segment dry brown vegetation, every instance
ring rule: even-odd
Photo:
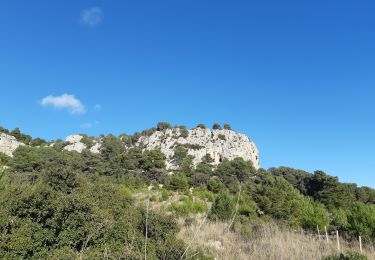
[[[337,241],[330,239],[328,243],[324,238],[318,239],[316,235],[304,235],[300,233],[286,229],[280,229],[276,224],[270,223],[255,224],[247,235],[242,235],[237,232],[228,230],[228,223],[220,222],[206,222],[200,227],[199,221],[192,225],[183,227],[178,236],[190,244],[192,248],[205,250],[217,259],[258,259],[273,259],[277,260],[296,259],[321,259],[325,256],[332,255],[337,253]],[[359,251],[359,247],[358,242],[350,242],[341,241],[341,251],[345,252],[349,250]],[[366,245],[365,252],[369,259],[375,259],[375,252],[373,246]]]

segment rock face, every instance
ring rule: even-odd
[[[66,142],[70,143],[68,145],[64,147],[64,150],[71,151],[76,151],[80,153],[85,149],[87,148],[86,144],[82,143],[81,141],[83,137],[84,136],[78,135],[68,135],[70,136],[66,137]],[[94,153],[99,153],[100,151],[100,143],[95,143],[90,149],[91,152]]]
[[[188,154],[194,156],[193,163],[196,166],[207,153],[214,159],[214,164],[218,164],[225,159],[232,160],[237,157],[241,157],[245,160],[250,160],[256,169],[259,169],[259,155],[256,146],[246,135],[235,132],[231,130],[214,130],[198,128],[190,130],[182,137],[182,131],[178,128],[174,128],[161,131],[157,131],[149,136],[142,136],[135,145],[149,150],[156,149],[160,149],[165,155],[167,159],[167,169],[177,169],[173,162],[173,158],[176,146],[182,145],[188,149]]]
[[[160,131],[155,131],[150,135],[141,136],[135,144],[126,148],[130,148],[134,146],[149,150],[158,149],[166,155],[166,163],[167,169],[173,170],[178,168],[174,161],[175,148],[180,145],[184,147],[188,150],[188,154],[192,156],[194,166],[201,162],[203,157],[208,153],[214,160],[215,166],[225,159],[232,160],[240,156],[245,160],[250,160],[257,170],[259,167],[259,155],[256,146],[246,135],[235,132],[231,130],[214,130],[198,128],[183,131],[179,128],[173,128]],[[2,133],[0,134],[0,151],[10,156],[19,146],[24,144],[17,141],[15,137]],[[66,138],[68,145],[64,146],[64,150],[81,152],[88,147],[81,141],[84,136],[78,135],[71,135]],[[100,153],[101,142],[97,140],[93,140],[93,146],[89,148],[92,153]]]
[[[17,141],[17,139],[13,136],[3,133],[1,133],[0,136],[0,152],[12,157],[13,156],[13,152],[21,145],[25,145],[22,143]]]

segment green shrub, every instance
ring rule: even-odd
[[[183,175],[179,174],[175,174],[171,176],[167,186],[168,189],[177,191],[178,190],[182,191],[187,190],[188,186],[188,179]]]
[[[221,180],[215,177],[212,177],[208,182],[208,183],[207,187],[209,191],[211,191],[215,193],[217,193],[224,189],[224,185],[221,181]]]
[[[0,133],[2,133],[9,134],[9,130],[5,128],[1,127],[0,128]]]
[[[232,130],[232,127],[228,124],[224,124],[223,128],[226,130]]]
[[[347,214],[348,224],[349,222],[350,231],[356,236],[360,235],[367,239],[374,238],[375,234],[375,205],[366,205],[362,203],[355,203],[350,209]]]
[[[235,202],[232,196],[230,196],[228,192],[222,192],[220,193],[219,193],[214,202],[212,206],[210,214],[210,218],[214,219],[225,220],[229,220],[232,216],[235,210]]]
[[[172,128],[172,125],[170,123],[166,122],[159,122],[157,125],[157,131],[161,131]]]
[[[225,135],[221,134],[219,134],[218,137],[220,140],[226,141],[226,139]]]
[[[88,149],[90,149],[94,144],[93,140],[89,137],[86,135],[81,135],[83,136],[81,140],[79,141],[84,144],[85,144]]]
[[[202,213],[206,211],[206,206],[204,202],[199,200],[194,199],[190,197],[184,197],[181,201],[177,202],[172,202],[171,207],[170,205],[170,210],[174,211],[177,215],[185,216],[191,214],[193,214]]]
[[[211,202],[213,202],[215,198],[215,195],[211,192],[208,190],[204,188],[197,188],[193,190],[193,195],[199,198],[204,200],[206,199]]]
[[[44,139],[38,138],[33,139],[30,143],[30,145],[35,147],[37,146],[41,146],[47,144],[47,143]]]
[[[172,194],[173,193],[167,190],[163,190],[161,194],[160,201],[166,201]]]
[[[12,157],[10,157],[5,154],[1,152],[0,153],[0,169],[4,166],[8,164],[11,158]]]
[[[248,217],[253,218],[257,217],[257,213],[258,207],[251,197],[245,194],[242,194],[239,199],[239,203],[238,214],[244,216]]]
[[[189,132],[187,128],[185,127],[187,126],[179,126],[180,132],[180,137],[187,138],[189,136]]]
[[[212,128],[215,130],[221,130],[222,128],[220,124],[219,123],[215,123],[215,125],[214,123]]]
[[[178,224],[174,217],[170,215],[167,215],[154,212],[149,212],[147,217],[146,211],[142,211],[142,220],[140,224],[141,229],[144,235],[146,232],[146,217],[147,219],[147,232],[150,239],[158,240],[159,239],[164,240],[171,235],[176,234],[179,230]]]
[[[329,256],[326,257],[322,260],[368,260],[367,256],[361,254],[356,252],[349,252],[345,254],[344,254]]]
[[[197,128],[206,129],[207,128],[205,124],[201,123],[197,125]]]

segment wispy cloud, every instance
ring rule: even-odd
[[[82,23],[89,26],[93,26],[97,25],[102,22],[103,16],[103,11],[98,7],[91,7],[93,8],[86,9],[81,12],[81,19]]]
[[[68,94],[64,94],[60,96],[55,96],[49,95],[42,99],[41,104],[41,105],[46,106],[51,106],[60,109],[67,109],[69,113],[74,114],[82,114],[86,112],[84,105],[83,105],[79,99],[78,99],[73,95]]]

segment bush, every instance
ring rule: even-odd
[[[9,130],[5,128],[1,127],[0,128],[0,133],[2,133],[9,134]]]
[[[10,132],[10,135],[14,136],[17,140],[26,144],[29,144],[31,142],[32,138],[30,135],[26,135],[22,133],[21,132],[19,128],[16,128]]]
[[[199,198],[203,200],[207,200],[211,202],[213,202],[215,198],[214,194],[213,193],[209,191],[204,188],[197,188],[193,190],[193,195],[198,197]]]
[[[321,231],[325,226],[327,226],[329,222],[328,219],[328,213],[324,206],[324,205],[314,202],[308,199],[305,199],[301,207],[301,216],[297,216],[300,218],[300,224],[303,228],[312,230],[316,229],[318,225]]]
[[[33,139],[30,143],[30,145],[35,147],[37,146],[41,146],[47,144],[47,143],[44,139],[38,138]]]
[[[160,202],[161,201],[166,201],[172,194],[173,193],[167,190],[163,190],[161,194]]]
[[[214,126],[212,127],[214,131],[215,130],[221,130],[222,129],[220,125],[221,124],[216,123],[212,125]]]
[[[194,199],[190,197],[185,197],[180,200],[180,202],[172,202],[170,209],[171,210],[177,213],[177,215],[186,216],[190,214],[193,214],[202,213],[206,211],[206,206],[204,202],[199,200]]]
[[[207,186],[208,190],[213,192],[216,193],[217,193],[224,189],[224,184],[220,181],[221,180],[215,177],[214,177],[212,178],[208,181],[208,185]]]
[[[183,191],[188,189],[188,179],[183,175],[179,174],[176,174],[172,175],[167,186],[170,190],[174,190],[176,191],[178,190]]]
[[[358,236],[360,235],[368,239],[375,238],[375,205],[366,205],[362,203],[355,203],[347,213],[347,217],[350,229],[354,236]]]
[[[94,144],[93,140],[86,135],[83,135],[82,139],[79,141],[84,144],[85,144],[88,149],[90,149]]]
[[[176,220],[171,215],[167,215],[154,212],[149,212],[147,219],[148,238],[156,240],[160,239],[165,240],[168,236],[176,234],[179,230],[178,224]],[[146,213],[147,212],[143,211],[142,220],[140,226],[141,224],[141,229],[144,235],[146,232]]]
[[[232,130],[232,127],[228,124],[224,124],[223,128],[226,130]]]
[[[179,127],[180,131],[180,137],[187,138],[189,136],[189,132],[187,128],[185,127],[187,126],[181,126]]]
[[[207,128],[205,124],[201,123],[197,125],[197,128],[206,129]]]
[[[368,258],[366,256],[359,253],[353,252],[348,252],[347,254],[343,254],[330,256],[325,257],[323,260],[368,260]]]
[[[218,137],[220,140],[226,141],[226,139],[225,135],[221,134],[219,134]]]
[[[2,167],[8,164],[11,158],[12,157],[10,157],[5,154],[1,152],[0,153],[0,171]]]
[[[197,172],[196,172],[190,177],[189,181],[189,184],[194,187],[206,187],[209,181],[210,177],[210,176],[205,173]]]
[[[214,219],[225,220],[229,220],[232,216],[235,210],[235,202],[232,196],[230,196],[228,192],[223,192],[219,193],[214,202],[211,209],[210,218]]]
[[[261,210],[266,214],[271,216],[276,219],[283,220],[288,224],[292,226],[301,226],[314,229],[318,224],[321,228],[328,223],[328,214],[324,207],[320,204],[316,204],[309,199],[305,197],[296,189],[281,177],[276,177],[268,174],[266,175],[261,175],[260,183],[256,185],[248,185],[246,192],[251,193],[255,201]],[[253,186],[255,186],[255,191],[252,191]]]
[[[221,178],[226,185],[233,181],[233,178],[237,179],[239,182],[243,182],[248,179],[256,173],[256,171],[254,167],[253,166],[251,161],[246,161],[242,158],[235,158],[233,161],[225,160],[221,163],[218,166],[215,172],[216,175]]]
[[[62,167],[57,165],[55,166],[51,166],[45,169],[43,173],[43,182],[45,183],[52,188],[57,191],[60,191],[66,193],[71,193],[73,189],[79,186],[79,183],[77,179],[77,175],[76,172],[68,167]]]
[[[170,123],[166,122],[159,122],[157,125],[157,131],[161,131],[172,128],[172,125]]]

